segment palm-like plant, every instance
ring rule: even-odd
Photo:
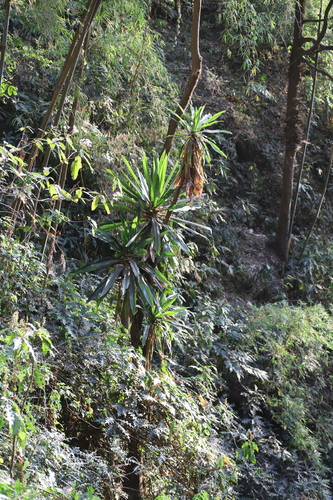
[[[155,155],[150,168],[146,157],[143,153],[142,162],[142,170],[132,168],[129,162],[124,158],[127,171],[123,171],[123,178],[118,179],[122,193],[119,199],[114,203],[114,207],[129,213],[136,214],[140,225],[130,244],[137,239],[151,240],[148,248],[151,261],[155,264],[156,254],[161,262],[162,241],[189,253],[189,249],[184,242],[180,233],[175,230],[174,223],[178,224],[181,228],[193,233],[198,234],[191,226],[210,231],[207,227],[174,216],[189,208],[185,206],[188,200],[184,199],[179,201],[174,199],[176,174],[178,167],[176,163],[168,174],[167,172],[168,156],[164,153],[159,157]],[[115,222],[102,224],[100,228],[106,231],[113,229]],[[110,175],[115,179],[115,174],[108,169]],[[166,221],[166,213],[170,213],[171,217]]]
[[[173,339],[173,334],[176,329],[183,333],[186,329],[185,323],[179,321],[177,317],[185,315],[186,307],[174,307],[174,303],[177,299],[178,295],[174,293],[168,294],[168,291],[164,290],[160,296],[157,304],[156,303],[150,308],[145,329],[144,330],[143,336],[145,343],[146,370],[151,368],[154,345],[157,339],[162,343],[171,339]]]
[[[179,213],[189,208],[186,204],[188,200],[175,200],[175,183],[177,165],[167,173],[167,155],[163,153],[160,158],[155,156],[150,168],[145,153],[142,159],[142,170],[132,168],[129,162],[125,160],[126,169],[123,173],[123,177],[118,179],[122,193],[113,206],[120,212],[120,220],[103,223],[95,233],[98,238],[109,244],[111,252],[109,258],[83,266],[76,272],[99,272],[103,271],[107,273],[89,299],[99,302],[118,284],[116,315],[120,316],[122,325],[126,328],[130,327],[131,341],[134,347],[141,345],[143,336],[142,325],[149,324],[151,333],[148,337],[147,359],[151,358],[157,326],[165,311],[169,311],[168,316],[172,316],[168,308],[171,303],[162,292],[164,288],[170,285],[163,273],[168,257],[174,257],[175,252],[181,250],[189,253],[189,249],[183,240],[181,233],[175,229],[174,224],[192,233],[202,235],[194,229],[209,229],[204,226],[179,218]],[[166,213],[171,215],[166,221]],[[116,175],[109,171],[114,179]],[[143,321],[144,314],[147,319]]]
[[[170,284],[158,269],[151,266],[147,261],[147,246],[150,241],[146,239],[132,238],[138,232],[138,220],[128,221],[121,212],[121,230],[118,238],[100,229],[95,230],[96,237],[108,244],[110,248],[110,256],[106,259],[97,261],[80,268],[75,272],[99,272],[103,271],[107,273],[101,282],[89,298],[89,301],[95,300],[99,302],[118,284],[118,291],[116,313],[120,316],[122,325],[128,328],[134,316],[137,312],[138,300],[140,301],[140,305],[153,307],[157,300],[155,290],[161,290]],[[120,226],[116,222],[113,227]]]
[[[186,131],[176,135],[185,138],[181,153],[182,163],[182,168],[175,182],[180,189],[185,188],[187,196],[192,200],[193,196],[201,196],[205,180],[203,168],[205,161],[210,162],[211,158],[209,149],[211,148],[216,152],[222,156],[226,156],[209,134],[226,133],[231,133],[221,129],[209,129],[213,126],[220,122],[219,118],[226,111],[222,111],[212,115],[208,113],[204,114],[205,105],[198,108],[190,106],[190,113],[183,112],[182,117],[177,117],[179,124]]]

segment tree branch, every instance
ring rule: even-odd
[[[310,69],[312,69],[317,72],[325,76],[331,80],[332,82],[333,80],[333,75],[329,74],[329,73],[322,69],[316,68],[315,66],[305,59],[304,60],[304,61]]]
[[[200,21],[202,0],[194,0],[191,37],[191,46],[192,68],[187,83],[186,87],[180,102],[178,105],[175,115],[170,119],[167,135],[163,149],[167,154],[170,152],[178,123],[188,105],[202,73],[202,56],[200,55],[199,44]]]
[[[314,50],[316,50],[320,44],[326,33],[328,25],[328,17],[331,9],[333,5],[333,0],[330,0],[325,10],[323,20],[323,25],[318,37],[316,43],[314,47]]]

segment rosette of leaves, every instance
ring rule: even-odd
[[[174,165],[168,174],[168,157],[164,151],[160,157],[155,154],[150,168],[146,156],[143,151],[141,170],[132,168],[129,162],[124,158],[126,169],[118,180],[122,194],[113,206],[128,213],[137,214],[139,224],[137,233],[133,236],[133,242],[137,239],[151,240],[147,248],[152,263],[163,261],[161,251],[167,256],[166,249],[177,248],[189,253],[189,247],[184,243],[181,233],[177,231],[174,225],[191,233],[202,235],[201,233],[197,233],[193,227],[211,231],[207,227],[178,217],[179,213],[192,209],[188,205],[188,199],[175,200],[175,181],[177,174],[178,164]],[[115,223],[105,223],[100,227],[105,231],[113,229]],[[116,174],[108,170],[110,175],[115,178]],[[163,249],[163,241],[167,245]],[[167,214],[172,215],[166,219]]]
[[[186,189],[186,195],[192,200],[194,196],[200,196],[206,179],[203,168],[206,161],[210,164],[211,158],[209,149],[211,148],[220,155],[226,157],[222,150],[218,146],[215,140],[210,137],[209,134],[231,133],[221,129],[209,129],[220,122],[219,118],[226,111],[221,111],[212,115],[208,113],[204,114],[205,106],[197,108],[190,106],[190,113],[184,111],[182,116],[175,115],[178,122],[185,132],[176,135],[184,138],[181,155],[182,161],[182,168],[175,182],[175,186]]]
[[[164,290],[160,295],[158,301],[149,309],[148,320],[144,330],[143,337],[145,344],[146,369],[151,369],[153,351],[155,342],[159,340],[161,352],[163,349],[164,343],[173,340],[174,332],[177,331],[181,334],[188,329],[182,320],[181,322],[181,316],[184,316],[186,309],[185,307],[175,307],[174,304],[178,297],[178,295],[174,293],[170,293],[170,290]]]
[[[138,298],[143,306],[153,307],[156,301],[156,290],[161,290],[170,284],[160,271],[147,262],[147,247],[150,242],[150,238],[134,238],[138,231],[138,218],[136,217],[130,222],[121,211],[121,221],[114,223],[113,228],[109,223],[109,229],[119,228],[118,235],[114,235],[101,229],[95,229],[95,236],[109,245],[111,255],[106,259],[96,261],[78,269],[75,273],[90,272],[106,272],[106,275],[88,299],[89,301],[96,300],[98,304],[114,287],[118,287],[116,314],[120,316],[122,325],[128,328],[137,311],[138,303]]]

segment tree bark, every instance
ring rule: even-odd
[[[290,238],[289,233],[294,171],[296,163],[296,155],[301,142],[299,130],[300,122],[298,99],[298,92],[301,79],[303,50],[302,47],[303,40],[302,36],[305,8],[305,0],[298,0],[295,5],[294,36],[290,59],[288,77],[288,89],[286,119],[286,146],[283,170],[283,181],[280,205],[278,226],[276,243],[277,251],[284,260],[288,260],[290,245]]]
[[[147,370],[151,370],[152,366],[152,362],[153,354],[155,339],[156,339],[155,326],[154,324],[150,325],[150,326],[145,346],[144,350],[144,354],[146,359],[145,369]]]
[[[319,58],[319,54],[318,49],[315,53],[315,60],[313,80],[312,87],[310,104],[307,123],[305,136],[305,140],[301,157],[301,161],[298,170],[294,200],[292,208],[290,224],[289,226],[288,239],[292,238],[291,237],[296,211],[300,189],[302,176],[304,167],[307,149],[310,133],[311,124],[315,100],[318,72]],[[317,40],[319,37],[321,30],[322,4],[320,8],[318,25],[317,30]]]
[[[142,474],[141,474],[140,470],[135,470],[140,466],[142,458],[138,440],[135,434],[131,436],[129,441],[128,448],[127,463],[125,471],[125,478],[123,484],[123,488],[124,492],[128,495],[128,500],[140,500],[144,499]]]
[[[4,70],[5,56],[7,45],[7,41],[9,25],[10,12],[11,0],[6,0],[5,7],[5,19],[3,29],[2,41],[0,49],[1,49],[0,64],[0,92],[1,90],[2,82]]]
[[[201,10],[202,0],[194,0],[193,11],[191,37],[191,49],[192,67],[185,90],[176,111],[175,116],[171,118],[169,125],[165,142],[163,149],[167,154],[170,152],[180,117],[182,117],[184,111],[187,107],[201,76],[202,70],[202,56],[200,55],[199,44]]]

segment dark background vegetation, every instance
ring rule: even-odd
[[[211,161],[205,163],[206,182],[203,195],[192,202],[197,208],[185,217],[212,230],[207,236],[182,232],[191,253],[175,253],[167,271],[179,308],[187,308],[178,325],[163,326],[150,371],[146,369],[142,349],[133,349],[128,334],[115,314],[118,293],[108,295],[100,304],[86,301],[101,281],[101,275],[71,273],[89,262],[108,257],[109,245],[94,236],[94,228],[106,221],[121,220],[114,208],[125,159],[138,167],[144,149],[149,160],[162,151],[171,111],[175,110],[191,69],[191,29],[192,1],[183,0],[103,0],[94,20],[79,79],[80,59],[59,123],[40,138],[31,171],[26,168],[41,123],[47,110],[85,2],[68,0],[11,1],[9,28],[0,103],[0,284],[0,497],[6,499],[58,499],[87,500],[133,498],[157,499],[312,500],[333,498],[332,350],[333,346],[332,294],[332,190],[329,182],[320,214],[307,242],[330,167],[333,103],[330,52],[321,53],[314,107],[288,262],[280,258],[275,247],[282,183],[288,67],[293,39],[294,1],[229,0],[203,1],[200,36],[203,71],[191,103],[213,115],[223,110],[218,128],[232,132],[214,134],[214,139],[226,158],[211,150]],[[314,74],[313,59],[303,63],[298,102],[300,138],[298,164],[302,153]],[[134,471],[141,481],[139,497],[126,490],[126,479]],[[172,166],[179,158],[182,140],[180,127],[170,157]],[[311,1],[307,7],[307,18],[319,18],[320,1]],[[68,122],[74,98],[79,99],[74,128],[69,130]],[[70,163],[64,186],[58,187],[58,167]],[[316,36],[316,23],[306,25],[307,36]],[[329,23],[326,43],[330,45],[332,27]],[[129,454],[135,438],[137,456]],[[6,2],[2,4],[1,19],[4,25]]]

